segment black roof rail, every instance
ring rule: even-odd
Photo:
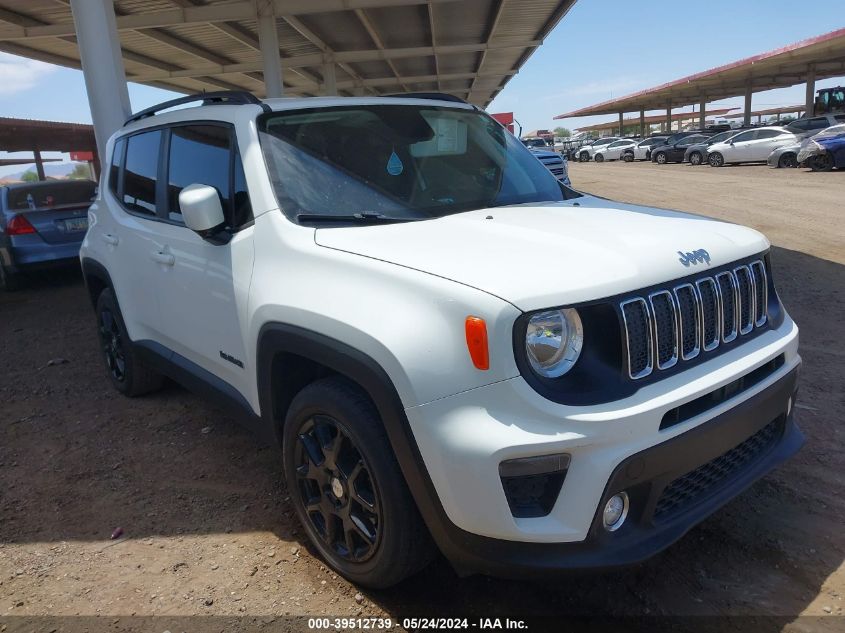
[[[272,109],[251,93],[244,91],[215,91],[191,95],[167,101],[145,109],[133,115],[125,121],[124,125],[152,116],[161,111],[180,105],[202,101],[202,105],[212,105],[219,104],[230,105],[239,104],[243,105],[247,104],[260,105],[265,112],[270,112]]]
[[[407,93],[401,93],[382,95],[382,96],[390,98],[398,98],[421,99],[437,100],[455,102],[469,104],[465,100],[452,94],[435,92],[409,92]]]

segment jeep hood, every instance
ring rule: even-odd
[[[520,205],[465,212],[436,219],[376,226],[325,228],[316,229],[315,241],[321,246],[393,263],[459,282],[490,293],[526,311],[604,298],[693,274],[766,250],[769,245],[765,237],[752,229],[684,213],[617,203],[589,196],[566,202]],[[702,249],[707,251],[711,261],[682,265],[678,251],[689,252]]]

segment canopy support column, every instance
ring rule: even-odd
[[[702,99],[699,104],[699,128],[703,130],[706,126],[706,100]]]
[[[39,149],[35,148],[33,151],[37,175],[39,181],[42,181],[46,180],[46,177],[41,153]]]
[[[645,111],[642,107],[639,114],[639,118],[640,136],[646,136],[645,117]]]
[[[750,77],[745,88],[744,106],[744,110],[743,119],[745,125],[750,125],[751,121],[752,103],[752,98],[753,92],[752,85]]]
[[[284,92],[283,77],[280,55],[280,50],[274,4],[271,0],[257,0],[256,7],[257,28],[259,45],[262,59],[266,98],[275,98],[282,97]]]
[[[336,70],[334,60],[326,60],[323,65],[323,80],[324,96],[337,96],[336,77]]]
[[[71,4],[77,40],[99,155],[105,156],[108,138],[123,125],[131,113],[125,73],[112,0],[71,0]]]
[[[665,127],[666,131],[671,131],[672,127],[672,109],[671,102],[667,104],[666,112]]]
[[[809,117],[814,114],[815,100],[815,65],[811,65],[808,69],[806,84],[805,103],[805,116]]]
[[[623,112],[619,112],[619,134],[620,138],[624,134],[623,129],[624,125]]]

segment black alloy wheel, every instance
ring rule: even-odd
[[[126,378],[126,360],[122,334],[114,315],[109,308],[104,307],[100,311],[98,318],[99,333],[106,363],[113,380],[123,384]]]
[[[382,503],[369,467],[350,434],[339,421],[326,415],[315,415],[304,421],[298,432],[294,453],[297,491],[310,523],[323,542],[335,555],[344,560],[357,563],[365,561],[372,557],[380,543],[383,523]]]
[[[778,167],[783,168],[793,168],[798,167],[797,159],[797,155],[792,152],[786,152],[779,157],[778,163]]]

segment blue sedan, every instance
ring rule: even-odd
[[[97,184],[87,180],[66,180],[11,184],[0,187],[0,284],[7,290],[16,290],[22,283],[21,273],[28,270],[65,265],[77,265],[80,246],[88,227],[87,212],[96,194]]]

